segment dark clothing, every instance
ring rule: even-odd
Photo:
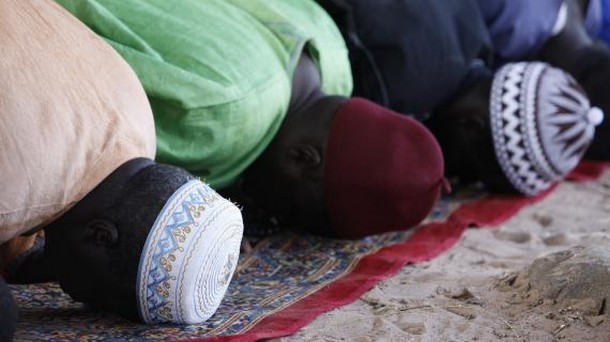
[[[479,72],[489,72],[507,62],[535,58],[546,42],[565,27],[565,0],[317,0],[333,17],[347,42],[354,79],[354,95],[367,98],[399,112],[413,115],[421,121],[426,121],[430,113],[460,94]],[[610,49],[599,44],[594,48],[582,51],[565,67],[585,88],[593,104],[603,109],[608,113],[610,106],[606,90],[610,72]],[[605,26],[610,27],[610,0],[590,0],[585,15],[585,27],[591,35]],[[610,159],[610,151],[605,143],[610,135],[610,119],[596,129],[596,137],[587,153],[586,158]]]
[[[6,284],[0,275],[0,341],[12,341],[16,326],[17,314],[17,309],[14,302],[9,288]]]
[[[484,21],[474,0],[317,0],[331,15],[339,27],[348,45],[354,80],[354,95],[367,98],[399,112],[411,114],[423,121],[434,108],[447,101],[468,78],[470,73],[492,63],[491,41]]]

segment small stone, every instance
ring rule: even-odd
[[[400,329],[410,334],[415,335],[421,335],[425,333],[426,332],[426,328],[424,323],[422,322],[401,322],[396,325],[400,328]]]
[[[568,244],[568,240],[565,234],[561,233],[563,234],[558,234],[552,235],[543,239],[543,243],[548,246],[560,246]]]
[[[449,293],[447,296],[454,299],[462,301],[470,300],[476,297],[466,288],[463,288],[458,291],[453,293]]]
[[[605,321],[605,315],[601,315],[597,316],[587,316],[585,317],[585,321],[589,326],[594,327],[598,326],[599,325]]]
[[[494,235],[497,239],[505,241],[510,241],[516,243],[525,243],[530,241],[531,239],[531,234],[526,232],[514,232],[498,231],[494,231]]]
[[[465,306],[448,306],[450,307],[445,307],[444,309],[450,312],[463,317],[469,320],[476,318],[476,311],[474,308]]]
[[[551,225],[553,221],[553,219],[551,216],[536,214],[535,216],[534,214],[534,218],[542,227],[546,227],[545,228]]]

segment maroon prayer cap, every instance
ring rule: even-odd
[[[352,98],[340,106],[333,121],[328,140],[324,180],[326,201],[333,230],[337,238],[357,239],[369,235],[410,228],[417,225],[423,221],[435,205],[446,182],[443,176],[444,166],[441,149],[432,133],[420,123],[409,117],[390,110],[362,98]]]

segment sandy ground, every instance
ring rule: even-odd
[[[432,261],[407,266],[397,275],[380,283],[355,302],[322,315],[296,334],[276,341],[610,341],[610,171],[598,181],[587,183],[565,183],[544,200],[525,209],[501,226],[491,229],[470,229],[455,247]]]

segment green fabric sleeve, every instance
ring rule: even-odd
[[[157,137],[157,161],[180,166],[203,178],[217,188],[229,185],[261,154],[276,134],[287,111],[291,93],[292,74],[305,46],[318,66],[322,77],[322,90],[328,94],[349,95],[352,89],[352,79],[346,47],[338,30],[328,15],[311,0],[146,0],[135,1],[115,0],[58,0],[58,2],[111,44],[135,70],[145,88],[154,112]]]

